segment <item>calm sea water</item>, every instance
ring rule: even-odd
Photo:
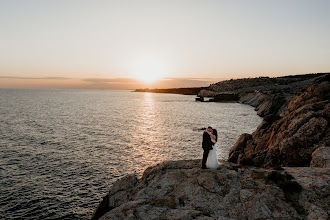
[[[261,121],[252,107],[236,103],[207,103],[195,102],[193,96],[166,94],[136,93],[128,91],[68,90],[56,90],[0,89],[0,219],[88,219],[113,182],[127,174],[140,173],[147,167],[165,160],[192,159],[201,158],[202,153],[201,144],[202,132],[197,129],[210,125],[218,129],[219,133],[220,146],[217,150],[219,159],[226,159],[231,147],[242,133],[254,131]]]

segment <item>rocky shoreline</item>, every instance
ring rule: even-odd
[[[242,134],[230,151],[229,161],[220,161],[221,165],[217,170],[201,170],[201,160],[169,161],[147,168],[140,179],[133,175],[129,175],[115,182],[108,193],[95,211],[92,219],[224,219],[330,219],[330,213],[330,110],[330,74],[313,74],[308,76],[276,78],[262,78],[235,80],[230,83],[231,92],[239,95],[239,102],[254,106],[260,116],[264,117],[263,121],[253,134]],[[199,97],[215,96],[229,92],[229,85],[227,80],[213,85],[199,92]],[[272,87],[275,81],[278,86]],[[261,82],[270,82],[262,85]],[[250,87],[246,85],[255,85]]]
[[[266,109],[268,110],[266,116],[261,124],[253,134],[242,134],[230,151],[229,158],[229,162],[240,163],[247,163],[251,165],[263,167],[292,166],[309,166],[318,162],[312,162],[318,154],[315,153],[313,159],[313,152],[317,150],[322,152],[325,156],[330,154],[330,74],[316,78],[310,86],[304,88],[286,104],[284,101],[281,106],[281,101],[274,101],[266,105],[271,107]]]
[[[197,96],[203,100],[205,97],[209,97],[211,102],[235,101],[253,106],[257,112],[258,115],[262,117],[273,114],[282,115],[286,109],[292,97],[299,93],[301,89],[312,84],[316,78],[328,76],[330,73],[317,73],[311,74],[289,76],[272,78],[268,77],[248,78],[222,81],[211,85],[207,88],[200,91]],[[229,97],[226,99],[223,97]]]

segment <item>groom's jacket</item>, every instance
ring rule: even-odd
[[[204,132],[203,135],[202,148],[205,150],[211,150],[213,149],[212,145],[213,147],[213,141],[212,143],[210,135],[206,132]]]

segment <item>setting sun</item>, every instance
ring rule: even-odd
[[[150,69],[149,71],[146,67],[146,70],[137,71],[134,73],[133,74],[133,78],[134,78],[146,84],[151,84],[157,81],[162,80],[165,76],[165,75],[160,73],[160,72],[152,70]]]
[[[158,74],[145,72],[146,73],[137,74],[139,75],[135,77],[135,78],[141,81],[146,84],[151,84],[162,79],[163,77],[159,75]]]
[[[150,84],[163,79],[164,77],[168,77],[166,75],[166,71],[164,66],[161,62],[153,60],[142,60],[144,61],[139,61],[134,64],[136,65],[133,65],[132,76],[132,77],[141,81],[146,84]]]

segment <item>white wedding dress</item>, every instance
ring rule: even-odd
[[[218,162],[217,158],[217,154],[216,149],[218,144],[216,142],[213,146],[213,149],[209,151],[208,157],[206,163],[206,167],[208,168],[217,169],[219,165]],[[213,143],[215,142],[211,137],[211,139]]]

